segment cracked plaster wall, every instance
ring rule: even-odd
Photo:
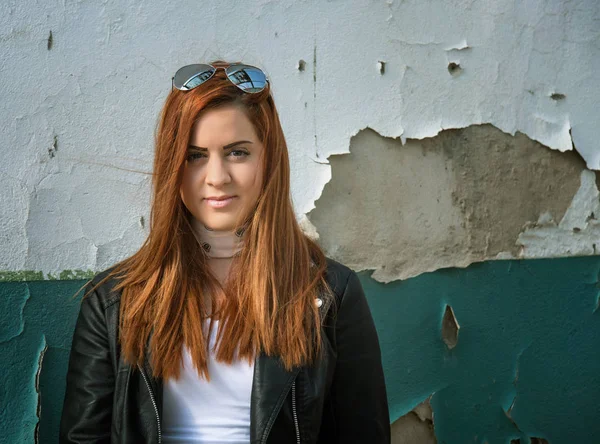
[[[0,92],[1,96],[0,137],[2,145],[0,219],[0,272],[32,270],[46,277],[68,270],[100,270],[133,252],[147,235],[141,219],[148,220],[149,176],[152,154],[152,134],[158,111],[168,92],[170,75],[183,64],[216,58],[237,59],[263,66],[270,75],[290,149],[293,195],[299,218],[311,210],[332,176],[329,156],[349,152],[350,139],[367,126],[383,136],[406,140],[433,137],[442,130],[489,123],[509,134],[520,132],[554,150],[569,151],[575,147],[590,169],[600,168],[600,152],[596,140],[600,91],[597,87],[600,68],[600,3],[592,0],[470,1],[302,1],[252,1],[242,8],[234,0],[198,2],[55,2],[13,1],[0,4]]]

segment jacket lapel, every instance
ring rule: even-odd
[[[286,370],[278,357],[268,356],[261,352],[259,356],[255,359],[253,380],[251,396],[251,420],[250,433],[251,443],[266,443],[267,437],[300,369],[296,368],[289,371]]]
[[[296,377],[300,371],[300,366],[287,372],[278,356],[268,356],[262,352],[255,359],[253,381],[251,395],[251,413],[250,437],[252,444],[263,444],[267,442],[268,435],[279,413]],[[332,297],[323,294],[320,299],[314,302],[318,304],[322,325],[332,302]]]
[[[250,431],[252,443],[264,443],[273,424],[283,404],[300,369],[298,368],[287,371],[284,367],[279,358],[260,353],[255,359],[251,397],[251,424]],[[154,378],[150,362],[150,350],[149,345],[151,334],[147,342],[143,368],[155,397],[160,416],[162,416],[163,383],[161,379]]]
[[[157,409],[159,413],[159,417],[162,417],[163,389],[163,382],[161,378],[154,378],[152,368],[150,362],[151,358],[150,341],[153,334],[153,330],[152,330],[147,340],[144,358],[143,369],[150,385],[155,399]]]

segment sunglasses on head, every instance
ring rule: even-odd
[[[178,70],[172,78],[172,89],[176,88],[181,91],[187,91],[192,90],[213,77],[218,69],[223,68],[228,79],[237,87],[243,91],[249,93],[257,93],[263,90],[269,82],[265,73],[260,69],[256,67],[244,64],[236,63],[228,65],[215,67],[209,64],[193,64],[184,66]]]

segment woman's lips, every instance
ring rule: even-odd
[[[227,206],[232,203],[232,201],[237,197],[235,196],[231,196],[231,197],[215,199],[216,198],[206,198],[204,199],[207,204],[211,207],[214,208],[223,208]]]

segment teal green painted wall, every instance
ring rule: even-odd
[[[436,434],[439,443],[509,443],[511,439],[521,438],[521,443],[529,443],[528,437],[542,437],[554,444],[579,443],[600,443],[600,311],[595,311],[598,303],[598,281],[600,258],[596,257],[515,261],[497,261],[475,264],[465,269],[452,268],[424,274],[410,280],[384,285],[371,280],[366,273],[362,275],[362,281],[370,302],[382,343],[392,419],[399,417],[433,393],[432,404]],[[441,320],[446,304],[451,305],[460,326],[458,345],[449,351],[441,339]],[[513,402],[511,419],[506,416]]]
[[[439,443],[507,443],[518,437],[524,444],[529,436],[544,437],[554,444],[600,442],[600,406],[600,312],[597,310],[600,257],[485,262],[462,269],[447,269],[421,275],[407,281],[384,284],[373,281],[366,272],[360,275],[376,321],[381,340],[392,420],[404,414],[433,393],[432,403],[436,433]],[[0,423],[4,425],[3,438],[12,443],[32,443],[37,421],[35,379],[40,353],[46,346],[40,378],[41,400],[40,443],[56,443],[68,353],[79,300],[71,298],[85,281],[67,281],[0,282],[0,370],[4,380],[0,388]],[[452,306],[461,328],[457,345],[451,352],[441,340],[441,321],[446,303]]]
[[[12,443],[33,443],[37,419],[38,396],[35,383],[40,353],[46,348],[42,363],[42,370],[39,376],[39,385],[41,393],[41,420],[39,424],[39,443],[58,443],[57,435],[65,384],[65,378],[72,333],[78,311],[79,299],[72,299],[85,281],[63,281],[0,282],[0,373],[3,379],[0,385],[0,423],[3,427],[1,442]]]

